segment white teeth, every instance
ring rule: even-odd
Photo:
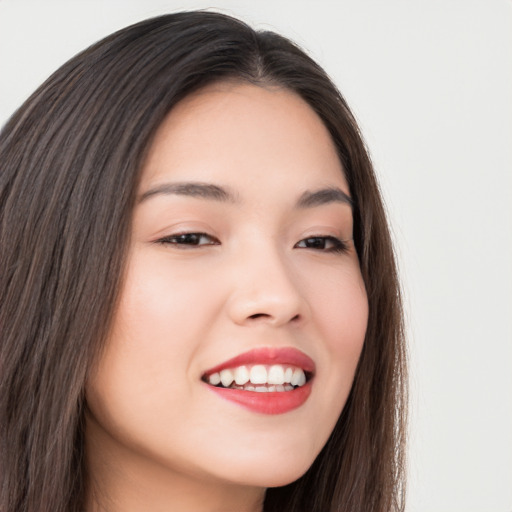
[[[250,379],[250,377],[249,372],[246,366],[240,366],[242,367],[237,367],[234,371],[234,378],[237,385],[243,385],[247,383]]]
[[[296,368],[293,372],[291,383],[292,386],[301,386],[305,384],[306,380],[306,378],[303,370],[298,368]]]
[[[266,384],[267,382],[267,371],[264,365],[256,365],[251,368],[250,375],[250,379],[251,383],[256,384]]]
[[[208,378],[209,384],[216,386],[217,385],[221,382],[220,374],[218,373],[212,373]]]
[[[274,365],[272,366],[271,366],[268,372],[268,384],[280,385],[284,384],[285,380],[284,379],[284,370],[282,366],[280,365]]]
[[[220,380],[223,386],[225,387],[229,387],[233,381],[234,379],[233,372],[229,369],[225,369],[220,372]]]
[[[215,386],[221,385],[226,388],[241,389],[260,392],[287,391],[293,390],[297,386],[303,386],[306,382],[306,376],[304,371],[300,368],[287,366],[277,364],[269,366],[259,364],[251,367],[243,365],[235,368],[226,369],[210,374],[206,379],[209,384]]]

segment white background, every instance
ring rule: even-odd
[[[408,512],[512,512],[512,29],[512,2],[508,0],[428,0],[248,1],[66,0],[56,1],[0,0],[0,124],[4,121],[49,74],[78,51],[116,29],[145,18],[175,10],[212,7],[240,17],[259,28],[275,30],[295,40],[328,70],[355,112],[371,150],[390,214],[397,245],[405,295],[411,358],[411,384],[410,473]]]

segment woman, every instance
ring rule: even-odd
[[[348,107],[323,71],[291,42],[271,32],[256,32],[236,19],[210,12],[187,12],[151,19],[113,34],[63,65],[13,116],[0,136],[1,274],[0,280],[2,492],[1,511],[231,510],[246,511],[388,511],[402,508],[405,404],[405,360],[398,286],[393,254],[378,188],[363,142]]]

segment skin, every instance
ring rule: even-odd
[[[110,339],[87,385],[86,450],[90,478],[89,511],[157,512],[173,510],[201,512],[261,510],[266,487],[290,484],[307,470],[329,437],[348,396],[365,335],[368,312],[367,299],[352,238],[352,211],[349,203],[333,199],[322,205],[296,206],[303,193],[332,187],[350,193],[331,138],[320,119],[300,97],[284,89],[233,83],[212,85],[184,99],[173,109],[159,129],[142,172],[138,203],[135,209],[127,269]],[[205,371],[237,355],[258,347],[295,347],[311,357],[317,365],[311,394],[303,406],[283,414],[270,415],[252,412],[218,396],[200,380]],[[166,185],[184,182],[214,184],[232,193],[232,201],[164,191]],[[180,243],[171,236],[186,233],[207,233],[190,244]],[[327,236],[346,241],[344,250],[332,251],[337,243]],[[303,241],[316,237],[317,247]]]

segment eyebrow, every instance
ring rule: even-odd
[[[156,186],[143,193],[140,197],[138,202],[140,203],[151,197],[158,195],[180,195],[224,202],[235,203],[239,201],[237,195],[223,187],[209,183],[195,182],[180,182],[178,183],[167,183]],[[331,203],[340,203],[347,204],[352,207],[353,202],[349,195],[339,188],[335,187],[331,187],[312,191],[307,191],[302,194],[296,203],[296,207],[300,209],[305,209],[325,205]]]
[[[302,194],[297,203],[297,208],[310,208],[331,203],[342,203],[347,204],[352,207],[353,203],[351,197],[342,190],[336,187],[331,187],[313,191],[307,191]]]
[[[234,202],[238,201],[235,195],[224,188],[216,185],[198,182],[186,182],[182,183],[168,183],[157,186],[147,191],[140,196],[139,203],[144,201],[153,196],[158,195],[181,195],[225,202]]]

